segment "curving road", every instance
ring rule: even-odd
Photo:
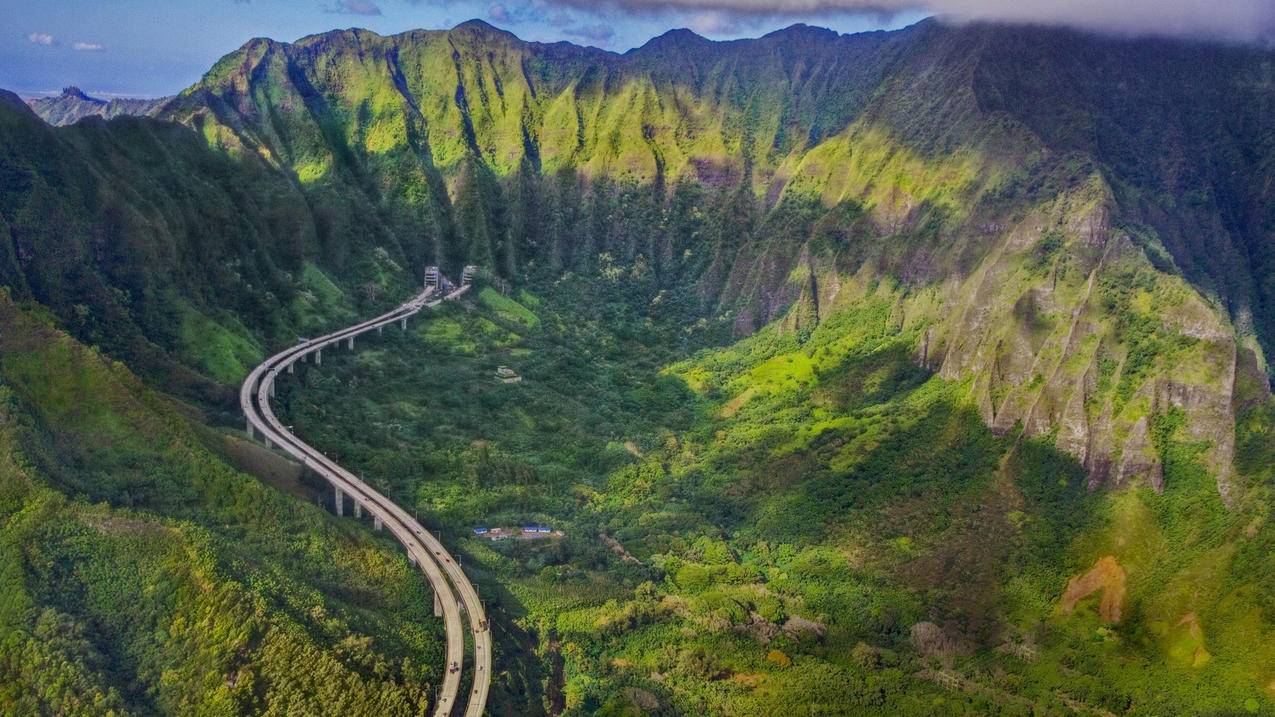
[[[276,379],[295,364],[313,354],[321,361],[321,349],[345,342],[352,349],[355,337],[397,322],[406,327],[406,320],[423,310],[457,298],[469,289],[467,284],[445,296],[437,297],[434,288],[428,288],[411,300],[378,317],[314,339],[308,339],[271,357],[251,372],[241,388],[240,401],[248,422],[248,434],[259,433],[269,446],[276,446],[303,463],[391,531],[408,552],[409,559],[422,570],[431,585],[442,608],[447,639],[444,678],[436,703],[434,717],[449,717],[458,701],[462,671],[450,667],[464,663],[464,627],[460,612],[467,613],[474,651],[472,685],[464,713],[465,717],[480,717],[484,711],[490,685],[491,657],[491,638],[484,609],[475,589],[460,567],[435,536],[425,530],[413,516],[290,432],[276,417],[270,405]]]

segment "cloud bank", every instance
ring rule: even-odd
[[[72,46],[73,49],[77,51],[100,51],[104,49],[102,44],[97,43],[79,42],[75,42]]]
[[[1275,0],[553,0],[558,3],[582,9],[597,9],[600,5],[621,11],[650,13],[675,12],[723,13],[738,16],[802,17],[840,13],[878,13],[891,14],[908,11],[922,11],[948,16],[957,20],[985,20],[1063,25],[1089,30],[1135,35],[1152,35],[1225,39],[1248,41],[1275,39]]]
[[[32,33],[27,36],[28,41],[34,44],[46,46],[50,46],[54,44],[54,38],[51,34],[45,33]]]
[[[562,33],[568,36],[585,40],[591,43],[605,46],[613,39],[616,33],[614,28],[609,25],[600,23],[580,26],[565,29]]]

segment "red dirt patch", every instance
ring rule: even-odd
[[[750,387],[740,394],[733,398],[722,407],[718,413],[718,418],[726,419],[732,417],[750,400],[755,396],[757,392],[755,387]]]
[[[755,688],[767,679],[767,675],[760,673],[751,673],[747,674],[736,674],[732,676],[733,681],[743,687],[751,689]]]
[[[1060,608],[1064,615],[1073,612],[1077,603],[1088,596],[1101,591],[1101,598],[1099,608],[1100,615],[1104,621],[1114,623],[1120,620],[1123,601],[1126,591],[1126,574],[1114,556],[1105,556],[1097,561],[1088,572],[1071,578],[1060,602]]]

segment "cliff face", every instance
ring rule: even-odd
[[[1275,159],[1270,52],[1183,43],[1100,39],[1063,31],[984,26],[950,27],[928,21],[902,31],[847,36],[800,26],[747,42],[714,43],[681,30],[623,55],[572,46],[527,43],[482,23],[385,37],[361,30],[333,32],[287,43],[256,39],[218,62],[199,83],[162,107],[160,118],[195,129],[208,147],[250,170],[256,193],[287,199],[288,211],[267,210],[252,235],[279,265],[261,270],[288,296],[308,263],[368,286],[433,265],[482,264],[511,279],[596,270],[601,261],[649,267],[666,287],[693,296],[699,316],[725,317],[739,336],[782,317],[795,331],[885,285],[898,296],[901,324],[924,326],[916,359],[947,378],[969,382],[970,398],[994,429],[1049,436],[1089,467],[1092,485],[1161,484],[1155,427],[1181,413],[1187,437],[1209,443],[1207,460],[1228,503],[1243,488],[1233,475],[1236,378],[1265,375],[1264,352],[1275,338],[1275,204],[1271,198]]]

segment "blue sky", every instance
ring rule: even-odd
[[[923,18],[926,13],[906,10],[885,15],[817,6],[777,13],[692,3],[646,6],[611,0],[606,4],[567,0],[0,0],[0,87],[28,96],[55,92],[69,84],[101,96],[159,96],[174,93],[195,82],[218,58],[257,36],[288,40],[335,28],[364,27],[386,35],[416,28],[444,28],[478,17],[530,40],[564,40],[624,51],[674,27],[688,27],[708,37],[721,39],[754,36],[800,21],[826,26],[844,32],[900,27]]]

